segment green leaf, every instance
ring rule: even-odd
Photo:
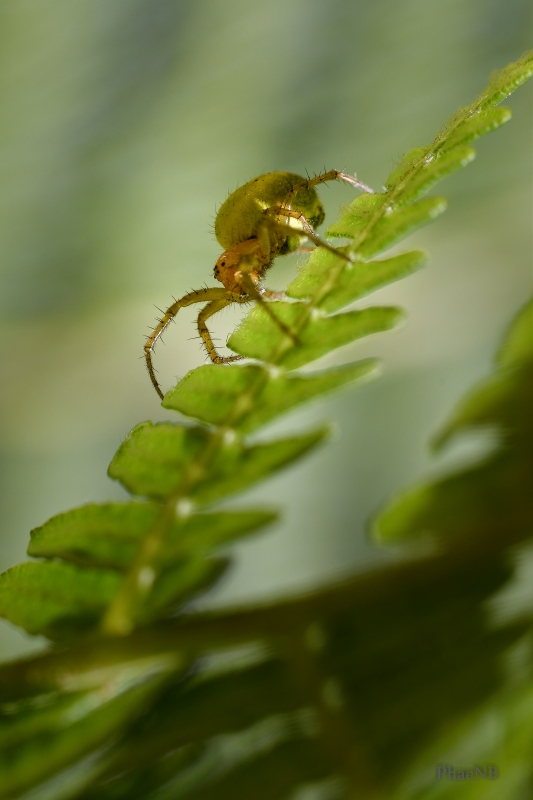
[[[127,785],[122,790],[125,797],[132,788],[138,793],[146,780],[151,787],[166,784],[173,773],[160,773],[160,762],[168,762],[172,753],[179,752],[218,735],[242,731],[263,718],[297,710],[301,705],[301,699],[294,689],[287,664],[280,660],[269,660],[249,668],[232,665],[229,673],[211,675],[207,680],[200,673],[200,680],[183,682],[174,687],[161,698],[151,714],[129,734],[128,739],[117,747],[105,772],[94,790],[94,796],[101,799],[106,779],[115,776],[114,785],[120,782],[115,779],[117,775],[123,776]],[[179,766],[173,772],[179,772]]]
[[[337,348],[369,335],[389,330],[401,324],[405,317],[404,313],[401,309],[392,307],[371,307],[360,311],[354,311],[327,317],[317,317],[311,320],[299,336],[300,344],[290,352],[283,356],[278,363],[288,369],[294,369],[315,360]]]
[[[514,367],[522,365],[525,362],[533,360],[533,301],[529,301],[518,314],[506,336],[497,357],[498,364],[502,367]]]
[[[528,446],[528,440],[533,434],[533,417],[530,410],[533,405],[533,364],[529,369],[505,371],[485,382],[461,402],[454,414],[434,440],[434,446],[438,449],[459,431],[477,426],[494,426],[507,442],[517,436],[516,446]]]
[[[19,746],[29,740],[44,734],[49,736],[68,727],[72,719],[85,716],[93,711],[95,706],[95,692],[82,692],[63,694],[57,693],[32,697],[30,701],[7,704],[3,704],[0,708],[0,747],[2,751]]]
[[[367,235],[358,249],[358,254],[364,259],[371,258],[394,244],[420,227],[430,222],[445,211],[448,202],[442,197],[432,197],[424,200],[420,200],[407,207],[396,210],[391,209],[389,213],[382,215],[372,229]]]
[[[184,668],[178,653],[167,653],[106,666],[87,676],[90,690],[70,692],[68,675],[64,675],[64,694],[37,696],[26,702],[3,707],[4,715],[0,725],[0,737],[5,743],[0,753],[0,791],[3,797],[18,797],[19,793],[31,787],[108,743],[110,739],[129,729],[142,711],[153,702],[170,673],[176,673]]]
[[[155,503],[125,503],[89,504],[52,517],[43,525],[31,531],[31,538],[27,553],[32,557],[51,558],[59,558],[86,566],[99,566],[125,570],[135,558],[139,541],[147,534],[158,518],[161,510]]]
[[[497,363],[499,368],[495,374],[483,382],[466,396],[434,441],[434,447],[439,448],[449,440],[451,436],[461,429],[479,426],[495,426],[506,441],[513,439],[513,446],[519,448],[529,446],[529,438],[533,432],[533,419],[531,412],[533,401],[533,302],[529,302],[521,311],[514,321],[497,356]]]
[[[51,635],[68,631],[74,627],[85,628],[95,623],[112,600],[121,583],[121,576],[113,571],[80,568],[70,564],[58,562],[26,562],[11,568],[0,575],[0,614],[12,622],[26,629],[29,633]]]
[[[503,100],[520,86],[533,76],[533,50],[525,52],[517,61],[512,62],[501,70],[494,73],[488,86],[481,95],[478,101],[479,107],[483,109],[499,104]]]
[[[321,297],[325,286],[329,286],[328,294],[336,288],[337,275],[342,275],[346,264],[345,260],[323,248],[316,248],[299,271],[296,277],[289,285],[286,290],[287,296],[298,300],[310,300],[315,303],[317,297]],[[334,286],[330,286],[332,275],[335,275]],[[321,305],[319,300],[317,305]]]
[[[275,324],[267,313],[261,306],[257,305],[248,313],[239,326],[231,335],[226,345],[232,350],[242,355],[275,364],[282,361],[283,355],[292,345],[288,335]],[[292,304],[281,302],[273,302],[269,305],[275,316],[291,330],[295,332],[305,323],[310,311],[304,304]],[[298,333],[299,341],[302,335]]]
[[[231,561],[227,558],[207,559],[203,553],[195,558],[190,558],[162,572],[153,585],[147,600],[138,611],[136,618],[137,623],[145,624],[169,611],[174,611],[176,607],[189,600],[201,592],[210,588],[218,581],[228,568]]]
[[[385,195],[377,193],[373,194],[365,193],[354,199],[348,206],[343,209],[340,217],[333,225],[329,226],[326,232],[326,236],[355,239],[367,226],[374,218],[376,213],[380,211],[386,200]]]
[[[168,423],[156,424],[148,422],[136,427],[118,450],[109,468],[110,476],[121,481],[131,493],[164,499],[181,494],[194,500],[200,504],[209,503],[249,486],[296,459],[318,443],[325,436],[325,429],[307,435],[254,446],[245,446],[238,442],[223,444],[204,464],[201,458],[203,444],[205,448],[213,435],[203,429],[172,425]],[[194,455],[198,460],[194,464]]]
[[[230,365],[204,365],[190,372],[172,389],[166,394],[162,404],[165,408],[178,411],[212,425],[226,425],[236,428],[247,415],[252,405],[260,402],[258,393],[263,385],[267,384],[270,379],[269,370],[259,365],[236,366]]]
[[[399,209],[394,206],[387,206],[387,195],[361,195],[345,211],[338,222],[329,228],[326,233],[329,236],[347,237],[355,239],[353,250],[364,259],[376,255],[411,233],[419,227],[431,221],[445,211],[447,203],[444,197],[434,197],[414,203],[408,208]],[[452,158],[453,164],[446,162],[441,175],[437,167],[428,168],[418,187],[413,189],[413,194],[406,194],[406,202],[422,192],[444,175],[465,163],[466,151],[462,151],[458,164]],[[400,194],[396,200],[401,202],[404,196]]]
[[[236,352],[246,356],[277,364],[289,370],[302,366],[319,358],[334,349],[368,335],[393,328],[403,320],[403,314],[400,309],[388,307],[373,307],[359,311],[354,311],[329,317],[314,315],[308,319],[302,330],[298,328],[302,314],[301,304],[272,303],[276,315],[291,329],[297,332],[297,344],[289,350],[284,350],[283,346],[288,337],[270,318],[260,306],[254,307],[228,341],[228,346]]]
[[[334,287],[318,302],[318,307],[329,313],[333,312],[396,280],[408,276],[426,264],[427,257],[424,252],[415,250],[384,260],[365,262],[357,261],[352,264],[345,263]],[[314,296],[327,281],[331,267],[340,260],[324,249],[317,249],[312,255],[308,263],[288,288],[286,293],[293,298],[302,300]]]
[[[321,428],[306,435],[277,440],[263,444],[242,447],[237,444],[232,448],[228,447],[219,453],[212,463],[212,477],[197,485],[190,495],[198,504],[211,503],[237,491],[246,489],[258,481],[287,466],[320,444],[329,434],[329,428]]]
[[[277,749],[286,741],[316,748],[327,757],[321,776],[345,773],[347,758],[356,773],[351,784],[361,791],[369,774],[373,787],[389,787],[439,731],[488,699],[502,684],[501,655],[527,631],[527,625],[510,626],[494,632],[486,623],[485,602],[507,583],[512,570],[501,558],[485,554],[458,552],[448,555],[394,565],[353,578],[345,584],[288,601],[266,605],[259,609],[191,617],[184,624],[195,642],[205,629],[215,635],[219,655],[225,633],[231,642],[238,632],[258,640],[289,642],[298,652],[297,672],[292,671],[290,655],[277,662],[268,661],[268,649],[254,650],[263,663],[251,668],[241,665],[238,652],[222,651],[222,660],[200,664],[192,679],[172,688],[118,749],[115,761],[83,800],[109,799],[105,792],[111,778],[131,778],[130,787],[167,785],[173,776],[168,796],[176,796],[187,786],[192,797],[240,797],[242,774],[254,775],[266,752],[274,751],[274,762],[279,768]],[[177,749],[204,744],[192,771],[177,766],[173,775],[158,772],[156,767]],[[341,719],[325,732],[319,723],[323,697],[335,697],[331,691],[332,675],[339,690]],[[306,783],[318,776],[304,759],[298,781]],[[273,781],[268,790],[285,792],[285,783]],[[222,740],[231,746],[221,753],[216,744]],[[331,749],[331,729],[339,738]],[[213,751],[219,755],[214,762],[209,756]]]
[[[204,555],[246,534],[254,532],[275,521],[278,517],[277,513],[270,511],[257,511],[229,511],[194,514],[190,516],[176,520],[165,543],[162,558],[163,563],[170,564],[176,561],[185,554],[192,556]]]
[[[249,433],[264,425],[282,413],[302,403],[352,383],[370,380],[379,375],[379,362],[375,359],[366,359],[361,361],[323,371],[310,373],[303,375],[293,374],[287,375],[281,374],[271,378],[265,387],[256,405],[237,428],[244,433]]]
[[[443,155],[447,154],[456,149],[461,148],[480,137],[496,129],[511,119],[512,114],[511,110],[505,107],[501,107],[475,113],[465,119],[453,129],[451,133],[446,137],[444,142],[440,151]]]
[[[339,368],[305,375],[293,375],[277,374],[258,365],[236,366],[205,365],[189,373],[164,397],[163,406],[213,425],[227,424],[242,434],[248,434],[296,406],[351,382],[364,380],[373,377],[377,370],[377,362],[372,358]]]
[[[471,547],[504,548],[511,546],[529,536],[533,522],[533,508],[530,500],[533,471],[529,454],[524,458],[508,458],[500,456],[477,468],[458,473],[433,484],[424,485],[399,494],[378,517],[373,524],[373,534],[376,540],[383,543],[415,539],[429,536],[445,546],[467,544]]]
[[[302,784],[320,780],[332,774],[332,764],[325,751],[311,739],[284,742],[273,747],[267,747],[255,758],[242,764],[236,764],[229,774],[206,776],[207,780],[198,780],[198,785],[192,784],[191,798],[201,800],[270,800],[274,797],[291,797]]]
[[[157,504],[141,503],[109,503],[100,505],[90,504],[53,517],[48,522],[32,531],[28,554],[35,557],[57,558],[88,566],[102,566],[125,570],[131,565],[138,551],[139,544],[155,524],[161,512]],[[242,511],[198,514],[176,519],[158,556],[158,566],[167,568],[187,557],[204,555],[216,547],[260,528],[276,519],[276,515],[271,512]]]
[[[401,196],[401,206],[410,203],[424,194],[435,184],[453,172],[469,164],[476,157],[476,152],[473,148],[466,146],[459,146],[452,149],[447,149],[445,153],[429,160],[430,156],[410,179],[406,179],[406,184]]]
[[[136,426],[119,448],[109,466],[108,473],[110,477],[120,481],[132,494],[141,495],[163,500],[176,493],[183,486],[187,487],[191,479],[191,465],[205,450],[213,436],[208,431],[199,427],[190,427],[169,423],[157,423],[145,422]]]
[[[533,428],[531,409],[533,402],[533,359],[531,355],[531,304],[521,312],[508,335],[500,356],[500,363],[518,366],[500,368],[493,377],[483,383],[463,401],[435,442],[440,446],[461,429],[492,426],[501,434],[498,447],[478,465],[429,484],[401,493],[380,515],[374,523],[374,536],[381,541],[395,541],[431,534],[447,545],[465,542],[471,547],[482,541],[484,547],[504,548],[522,540],[530,534],[533,523],[533,507],[531,503]]]
[[[402,157],[395,168],[390,174],[385,182],[386,189],[391,189],[397,186],[411,172],[423,161],[431,148],[429,146],[414,148],[408,151]]]
[[[199,681],[177,687],[169,698],[160,704],[159,713],[166,718],[168,726],[165,735],[168,749],[182,746],[218,735],[247,728],[262,718],[297,710],[302,704],[301,698],[294,692],[289,667],[282,659],[270,660],[246,668],[235,666],[227,672],[209,677],[201,676]],[[139,742],[157,733],[152,724],[148,720],[146,730],[140,732]]]

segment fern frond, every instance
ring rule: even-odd
[[[500,351],[496,373],[465,399],[447,425],[435,439],[435,446],[440,449],[453,437],[466,430],[491,430],[496,433],[500,443],[482,463],[434,483],[414,489],[401,496],[376,520],[374,534],[378,541],[400,541],[428,535],[436,537],[441,545],[475,547],[482,541],[485,547],[505,548],[530,536],[533,525],[533,505],[531,501],[533,433],[531,406],[533,399],[533,304],[529,303],[523,310]]]
[[[531,535],[531,427],[532,309],[526,310],[506,341],[495,378],[462,406],[439,441],[468,426],[497,425],[503,444],[485,463],[406,495],[380,517],[374,529],[381,540],[405,540],[430,531],[442,549],[417,561],[391,566],[298,599],[235,612],[175,614],[182,604],[219,577],[227,562],[216,554],[222,546],[273,521],[271,511],[215,511],[211,506],[291,464],[324,440],[326,429],[275,441],[249,442],[245,437],[292,408],[349,383],[367,379],[377,371],[373,359],[310,375],[290,372],[361,336],[393,328],[403,317],[398,309],[377,307],[331,314],[366,294],[421,267],[423,256],[418,250],[382,260],[371,259],[445,210],[441,197],[420,198],[436,182],[473,159],[470,142],[509,119],[508,111],[492,108],[533,73],[532,53],[495,76],[479,99],[455,115],[431,145],[409,152],[389,177],[383,194],[361,196],[347,207],[328,233],[350,239],[344,248],[352,263],[319,248],[287,290],[294,303],[272,303],[271,308],[295,332],[295,341],[284,335],[260,307],[254,308],[228,342],[235,351],[266,363],[232,367],[205,366],[193,371],[165,397],[164,405],[197,421],[138,425],[117,451],[108,472],[140,500],[123,504],[88,505],[58,516],[32,532],[29,554],[43,560],[20,565],[0,576],[0,614],[29,630],[61,641],[62,648],[0,669],[0,797],[18,797],[40,784],[42,792],[81,800],[123,798],[267,799],[286,796],[304,784],[336,781],[345,794],[375,800],[393,792],[414,768],[428,744],[493,698],[506,686],[502,658],[531,629],[530,617],[491,626],[486,604],[514,575],[505,552]]]

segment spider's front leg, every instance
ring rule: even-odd
[[[212,362],[216,364],[225,364],[240,360],[244,357],[240,355],[225,357],[219,355],[212,340],[212,338],[206,324],[207,319],[220,311],[224,308],[233,303],[245,303],[250,302],[250,296],[239,294],[228,291],[224,293],[224,297],[209,302],[200,312],[198,316],[197,323],[198,330],[207,352]]]
[[[164,396],[156,377],[152,359],[152,354],[159,338],[181,308],[197,303],[208,302],[205,310],[214,305],[218,306],[207,316],[209,316],[232,302],[238,302],[231,293],[221,288],[214,287],[194,291],[189,293],[173,303],[164,314],[145,342],[144,349],[144,356],[151,381],[159,397],[163,400]],[[207,337],[214,352],[214,347],[208,333]],[[207,348],[207,341],[202,337]]]
[[[276,224],[273,225],[266,221],[258,227],[257,236],[233,246],[224,252],[216,262],[214,275],[237,299],[232,302],[248,302],[253,299],[257,301],[280,330],[296,345],[298,339],[286,324],[281,320],[269,306],[267,300],[289,300],[283,293],[271,292],[260,285],[262,274],[270,267],[287,235],[276,230]],[[200,317],[199,319],[199,330],[211,357],[221,358],[216,352],[204,325],[200,330]],[[221,309],[214,303],[213,306],[203,310],[210,316]],[[214,363],[225,363],[220,360]],[[231,361],[237,357],[230,357]]]
[[[293,344],[297,344],[298,340],[293,331],[278,317],[270,306],[268,300],[289,300],[283,292],[272,292],[266,289],[253,279],[254,271],[247,269],[244,264],[240,271],[239,276],[240,285],[245,289],[249,297],[257,301],[278,328],[291,340]]]

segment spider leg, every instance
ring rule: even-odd
[[[156,343],[166,328],[176,315],[181,308],[197,303],[208,301],[212,302],[221,299],[229,294],[224,288],[207,288],[201,290],[193,291],[189,293],[173,303],[162,316],[157,325],[147,339],[144,346],[144,355],[149,375],[152,383],[156,391],[162,400],[164,396],[156,378],[152,360],[152,355]]]
[[[267,298],[268,300],[281,301],[291,301],[284,291],[273,291],[269,290],[261,286],[256,287],[263,298]]]
[[[275,313],[265,298],[273,299],[289,299],[282,293],[272,292],[259,285],[256,284],[246,269],[241,269],[239,279],[240,284],[245,289],[249,296],[258,302],[275,324],[294,344],[298,343],[296,336],[290,329]]]
[[[277,206],[269,208],[265,210],[266,219],[273,216],[291,218],[298,220],[302,226],[300,235],[304,235],[308,238],[315,244],[326,249],[336,255],[351,263],[354,262],[352,258],[338,249],[329,244],[329,242],[317,234],[303,213],[289,208]],[[271,220],[268,224],[274,226],[277,231],[293,236],[298,235],[298,229],[277,220]]]
[[[310,188],[323,183],[334,180],[340,180],[348,183],[356,188],[360,189],[364,192],[372,194],[374,193],[372,189],[360,181],[359,180],[356,175],[350,175],[341,171],[335,170],[330,170],[303,181],[301,183],[294,186],[291,194],[296,193],[299,189],[306,188]]]
[[[245,303],[250,301],[250,297],[246,295],[242,295],[224,290],[216,290],[222,292],[223,296],[214,299],[205,306],[199,313],[197,322],[198,330],[210,358],[213,363],[218,364],[230,363],[242,359],[244,356],[238,355],[223,357],[218,354],[206,324],[206,320],[232,303]]]

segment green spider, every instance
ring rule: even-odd
[[[144,344],[144,354],[151,381],[161,400],[164,396],[156,378],[152,360],[152,355],[156,342],[181,308],[197,303],[206,303],[198,315],[197,324],[199,333],[211,361],[217,364],[230,363],[242,359],[240,355],[223,357],[218,354],[206,324],[209,318],[231,304],[257,301],[288,337],[295,338],[269,306],[268,300],[287,299],[283,293],[271,292],[262,286],[261,280],[277,256],[296,251],[306,239],[350,261],[348,256],[333,247],[314,231],[324,221],[325,211],[314,187],[319,184],[334,180],[341,180],[368,193],[373,191],[355,177],[335,169],[311,178],[305,178],[289,172],[270,172],[251,180],[229,195],[218,211],[215,222],[215,235],[224,251],[215,264],[214,276],[225,288],[206,288],[190,292],[169,307]]]

